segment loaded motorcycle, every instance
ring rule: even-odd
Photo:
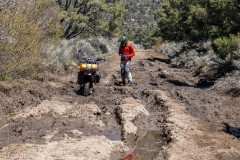
[[[98,63],[96,62],[105,61],[105,58],[101,58],[99,57],[97,58],[84,58],[80,59],[79,70],[78,74],[78,78],[77,81],[80,86],[80,93],[85,96],[91,95],[93,91],[96,84],[100,82],[101,74],[98,67]]]

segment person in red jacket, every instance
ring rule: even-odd
[[[126,85],[126,77],[128,80],[127,84],[132,85],[132,76],[130,71],[131,61],[132,57],[135,55],[135,51],[133,45],[128,41],[127,37],[124,37],[124,36],[119,39],[119,42],[121,42],[118,53],[121,58],[120,69],[121,67],[121,76],[123,85]]]

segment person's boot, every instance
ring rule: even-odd
[[[89,93],[92,94],[94,90],[94,83],[90,83]]]
[[[132,81],[128,81],[127,85],[128,83],[128,86],[132,86]]]
[[[125,86],[126,84],[125,78],[122,78],[122,85]]]
[[[93,92],[93,88],[90,88],[89,90],[89,94],[92,94]]]

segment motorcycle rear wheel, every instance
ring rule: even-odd
[[[85,83],[83,89],[83,95],[86,96],[90,95],[90,83]]]

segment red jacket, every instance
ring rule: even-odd
[[[127,43],[125,46],[125,47],[120,46],[119,49],[119,54],[126,55],[128,55],[128,58],[121,58],[121,61],[126,61],[131,60],[131,56],[132,58],[135,54],[135,51],[133,46],[134,45],[128,42]]]

